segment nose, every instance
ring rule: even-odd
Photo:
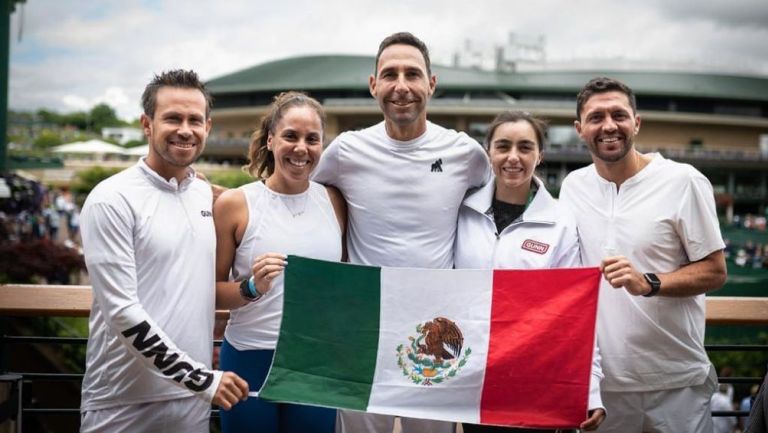
[[[519,159],[519,155],[518,151],[516,147],[512,147],[509,151],[507,155],[507,160],[511,162],[517,162]]]
[[[395,83],[395,91],[401,93],[407,92],[408,90],[407,84],[406,81],[404,74],[399,74],[397,79]]]
[[[306,154],[307,152],[307,144],[306,140],[302,138],[302,139],[298,140],[294,146],[293,152],[299,154]]]
[[[617,126],[615,121],[609,116],[606,116],[606,117],[602,125],[602,129],[605,131],[610,132],[617,130]]]
[[[179,126],[177,132],[177,134],[181,136],[188,137],[191,135],[191,128],[189,123],[186,119],[179,124]]]

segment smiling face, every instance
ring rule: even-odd
[[[610,91],[594,94],[585,102],[581,112],[581,118],[574,123],[577,132],[589,148],[595,162],[608,163],[615,163],[623,160],[633,147],[634,139],[640,128],[640,118],[633,110],[626,94],[618,91]]]
[[[536,132],[530,123],[524,120],[519,121],[502,123],[496,128],[489,143],[489,154],[493,171],[496,177],[496,185],[497,193],[500,197],[514,195],[520,197],[526,197],[536,167],[541,160],[542,155]],[[523,194],[513,194],[519,191]]]
[[[394,138],[400,140],[408,140],[417,137],[423,133],[426,128],[426,106],[435,89],[436,77],[428,74],[425,60],[419,49],[413,46],[402,44],[396,44],[388,47],[382,51],[378,61],[376,75],[369,78],[369,89],[371,94],[377,101],[384,115],[387,127],[387,132]]]
[[[146,161],[147,165],[167,180],[174,176],[180,182],[186,175],[187,167],[193,163],[204,150],[206,139],[211,127],[211,120],[206,118],[206,111],[207,103],[203,93],[196,89],[165,86],[158,89],[154,115],[151,119],[145,114],[141,116],[141,123],[149,144],[149,151]]]
[[[322,121],[316,110],[307,105],[289,107],[274,127],[274,131],[269,134],[267,141],[268,148],[273,152],[275,160],[275,168],[273,174],[268,178],[269,187],[278,192],[290,194],[300,193],[308,187],[310,173],[319,162],[322,150],[323,136]]]

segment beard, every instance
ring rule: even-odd
[[[620,161],[628,154],[633,147],[633,137],[622,136],[622,145],[620,149],[609,152],[601,150],[597,138],[589,145],[590,151],[594,157],[604,162],[613,163]]]

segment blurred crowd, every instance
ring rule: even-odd
[[[730,384],[720,384],[717,390],[713,395],[711,401],[711,409],[713,412],[718,411],[740,411],[749,412],[755,400],[760,386],[756,384],[750,387],[749,394],[740,399],[734,399],[734,387]],[[722,417],[713,417],[714,429],[714,433],[735,433],[744,431],[749,421],[749,417],[742,417],[724,416]],[[733,368],[726,366],[721,369],[719,375],[722,377],[729,377],[733,375]]]
[[[66,188],[54,188],[48,189],[37,182],[25,179],[16,175],[6,175],[5,180],[11,192],[11,197],[0,200],[0,242],[14,242],[41,239],[48,239],[72,248],[80,248],[79,228],[80,210],[72,193]]]

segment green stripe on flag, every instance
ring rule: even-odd
[[[269,375],[259,394],[264,399],[363,410],[367,409],[376,363],[379,331],[380,269],[376,267],[353,265],[289,256],[285,272],[285,293],[282,322],[274,359]]]

